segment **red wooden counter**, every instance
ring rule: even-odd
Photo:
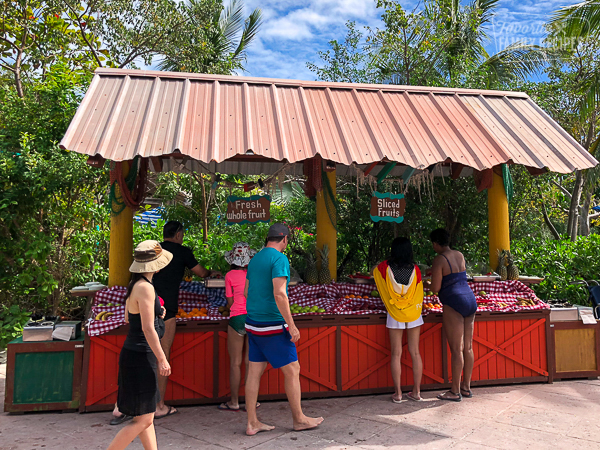
[[[388,332],[385,326],[386,315],[372,315],[341,315],[299,316],[294,319],[301,330],[301,339],[297,344],[301,373],[302,397],[311,398],[394,392],[390,369],[390,349]],[[550,349],[549,310],[512,313],[477,312],[474,339],[475,365],[473,373],[473,386],[536,382],[552,382],[548,367],[548,353]],[[220,403],[229,397],[229,361],[226,342],[227,320],[211,322],[188,322],[178,324],[171,356],[172,373],[167,390],[166,401],[175,405]],[[101,336],[86,337],[85,344],[81,411],[112,410],[117,394],[118,357],[128,328],[124,326]],[[420,348],[424,366],[422,390],[450,387],[451,376],[449,350],[442,331],[441,314],[428,314],[422,327]],[[283,374],[268,367],[262,379],[259,399],[285,399]],[[405,344],[402,360],[403,364],[402,383],[407,389],[413,384],[410,356]]]

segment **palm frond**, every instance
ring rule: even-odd
[[[501,51],[492,56],[482,63],[481,68],[487,73],[488,79],[488,85],[511,81],[517,79],[524,79],[531,75],[540,71],[543,67],[551,62],[556,57],[554,53],[547,48],[523,43],[521,40],[508,46]]]
[[[237,60],[245,58],[246,49],[255,38],[263,22],[262,19],[262,10],[257,8],[251,14],[245,21],[243,31],[238,45],[231,58]]]
[[[495,11],[499,4],[499,0],[474,0],[470,6],[470,10],[475,10],[479,12],[479,22],[480,26],[487,26],[487,24],[491,23],[492,19],[495,14]]]
[[[580,115],[584,118],[588,117],[591,113],[595,111],[600,103],[600,86],[598,83],[600,82],[600,78],[598,73],[594,73],[594,75],[587,79],[582,82],[581,86],[583,89],[583,99],[580,110]]]
[[[219,27],[226,41],[232,43],[242,29],[244,22],[243,12],[244,8],[243,2],[238,0],[231,0],[230,4],[222,11],[219,21]]]
[[[596,37],[600,36],[600,0],[586,0],[580,3],[562,8],[553,13],[549,22],[554,37],[571,37],[578,38],[590,36],[591,37]]]

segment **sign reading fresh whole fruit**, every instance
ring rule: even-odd
[[[374,192],[371,199],[370,212],[371,219],[376,222],[383,221],[400,223],[404,220],[403,216],[406,208],[406,201],[403,194],[395,194]]]
[[[229,196],[227,199],[227,225],[238,224],[247,224],[245,223],[255,224],[260,222],[269,223],[270,219],[270,209],[271,197],[267,195],[263,196],[254,195],[250,197],[245,197]]]

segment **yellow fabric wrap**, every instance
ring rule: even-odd
[[[390,268],[386,268],[386,276],[384,279],[378,267],[372,272],[381,298],[384,303],[389,314],[398,322],[411,322],[416,320],[422,315],[422,305],[424,296],[423,285],[414,273],[411,284],[407,286],[398,285],[393,281],[393,277],[389,272]],[[394,287],[394,285],[407,288],[404,293],[398,293]]]

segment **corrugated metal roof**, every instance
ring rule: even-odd
[[[154,157],[179,153],[226,173],[244,161],[244,167],[256,158],[252,172],[281,161],[297,162],[318,155],[346,166],[356,163],[360,165],[386,160],[421,169],[436,163],[453,161],[480,171],[506,162],[563,173],[595,166],[597,161],[523,93],[425,87],[315,82],[242,77],[112,69],[98,69],[89,88],[60,146],[72,151],[117,161],[129,160],[136,156]],[[246,157],[250,153],[264,157]]]

